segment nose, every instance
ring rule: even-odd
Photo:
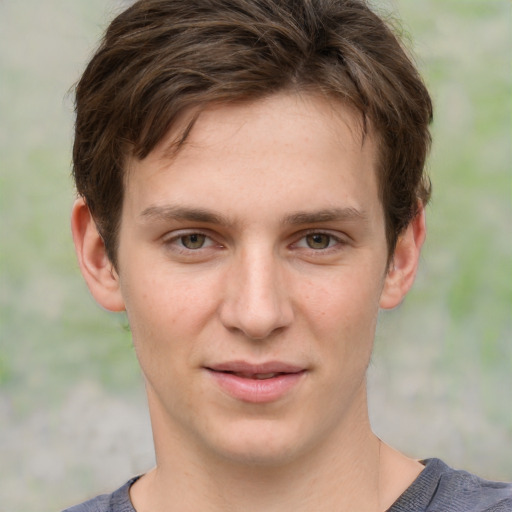
[[[246,251],[234,262],[230,269],[225,288],[225,295],[220,308],[220,317],[224,326],[231,331],[237,331],[243,333],[247,338],[255,340],[263,340],[284,329],[293,321],[293,310],[289,295],[289,290],[283,281],[283,270],[278,258],[272,252],[255,249]]]

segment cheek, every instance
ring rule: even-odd
[[[147,363],[152,365],[161,361],[168,365],[181,359],[182,364],[192,357],[197,344],[194,343],[215,309],[212,294],[206,293],[207,288],[194,285],[189,279],[181,279],[175,274],[171,280],[163,272],[156,275],[138,276],[136,281],[123,283],[122,289],[134,344],[141,366],[145,367]]]
[[[325,282],[323,286],[307,286],[301,294],[302,298],[300,315],[307,323],[307,328],[318,341],[318,347],[331,362],[334,366],[342,365],[346,368],[354,368],[365,367],[371,354],[379,308],[380,286],[381,278],[370,279],[354,272],[341,272],[336,276]]]
[[[156,271],[144,274],[136,273],[136,279],[126,282],[122,282],[122,291],[126,304],[128,314],[136,325],[140,322],[150,324],[145,327],[158,326],[176,327],[189,325],[191,328],[201,322],[201,316],[214,307],[212,303],[212,294],[208,292],[209,287],[203,280],[191,279],[187,276],[183,276],[178,273],[169,273]],[[187,322],[189,318],[195,318],[195,321]]]
[[[303,315],[309,318],[320,329],[325,329],[332,332],[337,326],[347,332],[359,331],[362,325],[366,325],[372,319],[376,320],[379,308],[379,301],[382,288],[382,277],[373,275],[347,270],[342,270],[322,281],[313,281],[305,282],[298,294],[300,298]]]

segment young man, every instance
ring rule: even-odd
[[[512,486],[484,481],[465,472],[452,470],[439,460],[415,461],[392,449],[374,435],[369,424],[365,381],[379,308],[393,308],[400,303],[413,283],[425,234],[424,207],[431,193],[423,169],[430,142],[431,101],[422,81],[391,30],[360,0],[210,0],[193,4],[187,0],[141,0],[115,19],[78,85],[74,172],[79,196],[72,213],[73,234],[81,270],[96,301],[107,310],[127,312],[136,352],[145,378],[156,452],[157,467],[108,496],[100,497],[70,510],[124,512],[213,511],[512,511]]]

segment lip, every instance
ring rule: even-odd
[[[222,390],[235,399],[251,403],[265,403],[277,401],[290,393],[300,382],[304,377],[307,371],[304,367],[277,361],[272,361],[259,364],[253,364],[243,361],[230,361],[204,367],[215,382]]]

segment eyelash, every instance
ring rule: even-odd
[[[224,248],[224,246],[216,241],[209,233],[199,230],[185,231],[174,233],[169,237],[164,237],[163,241],[166,246],[175,252],[186,255],[193,255],[193,253],[200,253],[214,246],[218,248]],[[294,250],[299,250],[304,249],[316,255],[328,254],[338,250],[349,243],[344,238],[327,231],[317,230],[308,230],[310,231],[302,232],[300,238],[288,246]],[[189,248],[183,245],[183,238],[195,236],[193,235],[198,235],[205,238],[207,245],[195,248],[196,249]],[[308,245],[307,238],[314,235],[328,237],[328,246],[324,248],[313,248]],[[301,247],[299,243],[303,243],[306,245]]]
[[[295,250],[305,250],[308,257],[320,257],[334,256],[345,248],[349,243],[346,237],[328,231],[316,230],[308,230],[310,231],[303,232],[298,240],[291,245],[291,248]],[[308,247],[307,236],[318,235],[328,237],[328,246],[324,248],[316,248]],[[302,242],[303,246],[299,246]]]
[[[217,247],[222,248],[222,244],[216,244],[215,240],[207,233],[199,230],[195,230],[193,231],[185,231],[171,234],[173,236],[165,237],[163,239],[164,245],[169,248],[176,252],[189,255],[193,253],[198,252],[202,249],[206,249],[214,245],[217,245]],[[195,249],[188,248],[184,246],[182,240],[187,237],[191,237],[195,235],[198,235],[205,238],[206,240],[210,241],[206,247],[202,246]]]

